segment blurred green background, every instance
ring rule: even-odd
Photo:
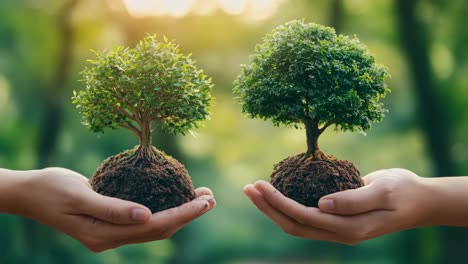
[[[70,101],[73,89],[82,89],[78,74],[94,50],[110,48],[114,45],[132,45],[147,34],[165,35],[179,43],[183,52],[193,52],[193,56],[215,83],[214,93],[217,103],[212,109],[212,117],[203,128],[197,130],[198,136],[170,136],[155,131],[154,144],[186,164],[196,186],[208,186],[215,192],[218,204],[215,210],[192,223],[169,240],[124,247],[93,255],[77,242],[63,235],[27,220],[13,216],[0,215],[0,263],[214,263],[232,264],[301,263],[337,264],[342,263],[455,263],[468,263],[468,230],[459,228],[435,227],[399,232],[351,246],[294,238],[286,235],[258,211],[242,193],[242,186],[258,179],[268,179],[273,165],[285,157],[305,151],[305,131],[275,127],[269,122],[244,118],[232,92],[232,82],[262,36],[277,26],[294,18],[334,26],[338,32],[359,37],[376,56],[378,62],[387,65],[392,76],[389,82],[392,92],[383,100],[389,112],[382,123],[374,125],[367,135],[326,131],[319,144],[325,152],[356,163],[363,175],[382,168],[404,167],[426,177],[468,175],[468,1],[459,0],[180,0],[1,0],[0,9],[0,167],[21,170],[53,166],[67,167],[90,177],[102,159],[138,144],[136,138],[128,130],[108,131],[103,135],[93,134],[80,124],[80,118]]]

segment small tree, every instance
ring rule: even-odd
[[[271,119],[274,124],[298,127],[302,123],[306,129],[307,143],[307,151],[304,158],[318,155],[318,137],[331,125],[335,125],[338,130],[364,131],[370,128],[371,122],[382,121],[385,110],[379,101],[389,90],[385,83],[387,72],[383,66],[375,64],[374,56],[357,39],[335,34],[334,29],[316,24],[295,20],[278,27],[265,37],[262,44],[257,45],[248,65],[243,65],[241,73],[235,82],[234,90],[239,96],[243,111],[253,118]]]
[[[175,134],[179,133],[184,134],[194,127],[198,127],[201,121],[206,119],[209,114],[208,108],[211,102],[210,92],[212,87],[211,79],[195,66],[195,61],[191,59],[191,55],[183,55],[176,44],[165,37],[163,42],[158,42],[155,35],[146,37],[133,49],[116,47],[109,52],[96,52],[97,59],[88,61],[91,65],[81,73],[86,84],[86,89],[79,92],[74,92],[73,100],[82,115],[82,123],[94,132],[99,132],[103,133],[105,128],[115,129],[122,127],[129,129],[136,135],[140,143],[139,152],[144,155],[153,155],[152,144],[152,129],[155,122],[159,123],[164,131]]]

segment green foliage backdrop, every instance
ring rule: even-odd
[[[368,241],[354,247],[299,239],[288,236],[258,212],[242,193],[242,186],[258,179],[267,179],[273,164],[287,156],[303,152],[306,148],[304,131],[283,127],[274,127],[272,123],[245,118],[232,92],[233,82],[263,37],[281,24],[295,19],[335,26],[339,34],[357,36],[375,55],[376,61],[387,66],[390,76],[387,83],[393,90],[382,101],[389,110],[384,121],[373,126],[366,136],[353,133],[326,133],[320,138],[323,152],[353,161],[364,175],[374,170],[391,167],[407,168],[425,177],[438,176],[445,174],[468,175],[468,52],[466,48],[468,16],[468,5],[466,0],[441,1],[435,0],[328,0],[214,1],[194,0],[191,11],[187,13],[183,7],[192,1],[149,1],[155,3],[175,3],[165,11],[148,4],[139,11],[153,11],[154,16],[136,16],[124,9],[124,3],[141,1],[50,0],[36,1],[0,1],[0,167],[15,169],[30,169],[47,166],[64,166],[90,177],[102,159],[139,144],[131,132],[123,130],[106,130],[104,136],[91,133],[80,123],[80,115],[71,102],[72,91],[86,89],[79,72],[87,65],[86,60],[95,56],[90,50],[110,50],[115,46],[135,47],[141,39],[153,34],[176,40],[184,54],[191,51],[198,67],[213,78],[213,93],[217,103],[211,110],[211,120],[196,130],[198,136],[174,136],[157,130],[154,134],[154,145],[184,162],[196,186],[208,186],[215,192],[218,206],[214,211],[192,223],[170,240],[123,247],[100,254],[91,254],[78,243],[62,234],[14,216],[0,215],[0,263],[185,263],[241,264],[256,263],[383,263],[464,263],[450,261],[449,256],[467,259],[467,236],[462,229],[427,228],[401,232]],[[438,145],[432,138],[444,139]]]

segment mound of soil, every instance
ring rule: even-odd
[[[338,160],[332,157],[327,156],[322,153],[319,155],[315,155],[315,158],[310,157],[304,160],[304,154],[301,154],[287,158],[275,165],[271,178],[271,182],[273,186],[286,196],[304,205],[309,206],[318,207],[318,202],[321,197],[331,193],[337,192],[349,189],[353,189],[364,186],[359,170],[349,161]]]
[[[90,180],[90,184],[95,191],[103,195],[114,197],[135,202],[147,206],[153,213],[181,205],[194,199],[195,194],[192,182],[185,167],[175,159],[153,148],[154,155],[143,155],[139,153],[140,149],[138,147],[131,149],[110,157],[101,163],[94,175]]]

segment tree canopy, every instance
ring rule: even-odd
[[[82,123],[94,132],[103,132],[105,128],[115,129],[121,127],[129,129],[135,133],[141,142],[151,131],[151,125],[153,121],[159,122],[163,130],[170,133],[185,133],[191,129],[199,126],[200,122],[206,119],[209,114],[208,108],[212,101],[210,94],[213,85],[210,79],[195,65],[195,61],[190,58],[191,54],[185,55],[179,50],[178,45],[164,37],[164,41],[157,41],[156,35],[146,37],[133,49],[117,46],[109,52],[96,51],[96,59],[88,61],[88,65],[81,74],[86,85],[85,89],[78,92],[74,91],[73,102],[79,110],[82,116]]]
[[[330,125],[334,124],[338,130],[364,131],[370,128],[372,122],[381,121],[386,110],[379,101],[389,90],[386,85],[385,80],[388,76],[386,68],[375,63],[374,57],[358,39],[336,34],[334,29],[313,23],[305,23],[304,21],[294,20],[278,27],[265,37],[262,43],[256,46],[255,53],[250,58],[250,62],[242,67],[242,71],[234,83],[234,90],[243,106],[243,112],[254,118],[271,119],[275,125],[293,126],[297,128],[300,123],[309,123],[316,126],[318,135]]]

